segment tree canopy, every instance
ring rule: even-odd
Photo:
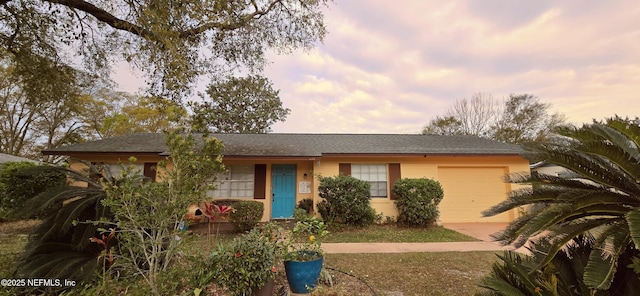
[[[480,93],[476,93],[471,99],[458,100],[443,116],[438,116],[430,121],[423,129],[422,134],[459,135],[473,135],[509,143],[520,144],[527,142],[544,140],[548,138],[556,127],[563,125],[565,121],[564,115],[557,113],[550,113],[551,104],[540,102],[539,98],[530,94],[512,94],[503,101],[495,100],[492,96]]]
[[[324,38],[326,31],[321,10],[329,0],[264,0],[242,1],[211,0],[203,1],[145,0],[138,1],[116,0],[0,0],[0,47],[11,53],[19,64],[29,65],[42,58],[69,66],[81,67],[88,72],[108,76],[112,61],[123,60],[146,73],[149,87],[156,95],[170,94],[177,98],[190,87],[200,75],[221,73],[241,67],[250,70],[260,70],[265,63],[265,52],[270,48],[282,53],[298,48],[309,48]]]
[[[490,95],[482,93],[476,93],[469,99],[457,100],[451,108],[445,112],[444,116],[438,116],[429,123],[423,130],[423,134],[458,135],[472,135],[489,137],[492,126],[499,116],[500,110],[500,103]]]
[[[0,152],[15,155],[36,157],[39,150],[76,142],[82,137],[81,133],[82,125],[74,119],[85,99],[85,95],[89,85],[95,85],[99,83],[95,76],[80,72],[59,63],[52,63],[44,59],[34,60],[35,64],[29,65],[23,65],[10,58],[4,51],[0,50]]]
[[[284,121],[291,109],[282,107],[278,90],[274,90],[271,83],[267,78],[260,76],[250,76],[246,77],[232,77],[210,84],[206,91],[206,96],[202,95],[203,102],[191,102],[190,106],[194,114],[192,122],[194,130],[202,132],[227,133],[265,133],[269,131],[272,124],[278,121]]]
[[[24,156],[39,157],[39,150],[91,139],[138,131],[157,131],[182,124],[178,119],[188,119],[187,112],[180,104],[195,82],[204,74],[216,79],[240,72],[254,74],[260,72],[265,63],[267,49],[283,54],[299,48],[308,49],[324,38],[326,32],[322,10],[331,0],[263,0],[241,1],[215,0],[198,1],[148,0],[0,0],[0,152]],[[113,64],[124,60],[132,67],[144,71],[148,89],[144,96],[114,92],[110,75]],[[288,111],[279,105],[269,122],[283,120]]]

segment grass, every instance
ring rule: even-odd
[[[0,223],[0,267],[0,278],[10,278],[11,272],[15,267],[16,259],[20,254],[26,244],[28,235],[32,228],[40,222],[35,220],[26,220],[28,221],[23,221]]]
[[[477,281],[489,272],[491,264],[496,260],[496,252],[445,252],[443,253],[411,253],[389,254],[327,254],[325,258],[325,266],[348,272],[363,280],[380,293],[401,292],[406,296],[417,295],[472,295],[479,290],[475,285]]]
[[[473,295],[477,290],[475,284],[481,277],[489,272],[491,264],[496,260],[495,252],[445,252],[441,253],[362,254],[326,254],[325,264],[334,284],[333,289],[323,285],[311,295],[372,295],[367,284],[380,295],[384,293],[402,292],[404,296],[415,295]],[[334,229],[326,238],[325,242],[432,242],[471,241],[475,239],[442,227],[426,229],[403,228],[390,225],[378,225],[367,228],[350,228]],[[0,278],[11,278],[10,272],[15,265],[15,260],[26,243],[28,231],[36,224],[31,223],[0,224]],[[205,256],[219,243],[228,243],[235,235],[221,234],[216,236],[198,235],[185,236],[182,251],[186,254],[200,254]],[[167,274],[169,284],[180,277],[172,274]],[[280,275],[278,284],[285,285],[284,275]],[[128,291],[135,294],[133,287]]]
[[[323,240],[323,242],[332,243],[346,243],[381,242],[454,242],[477,241],[477,239],[440,226],[426,229],[424,228],[406,228],[393,225],[375,225],[373,226],[364,228],[360,227],[356,227],[344,228],[331,231]]]

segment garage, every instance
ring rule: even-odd
[[[513,220],[514,215],[510,212],[503,213],[492,217],[483,218],[481,212],[505,200],[510,189],[510,184],[503,182],[503,176],[509,172],[506,167],[438,167],[438,180],[442,185],[444,192],[444,197],[440,204],[440,220],[444,223],[481,222],[509,222]]]

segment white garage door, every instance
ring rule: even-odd
[[[506,172],[505,168],[451,167],[440,167],[438,170],[438,180],[442,185],[444,192],[444,197],[440,205],[440,218],[443,223],[478,222],[510,222],[513,216],[508,212],[500,214],[495,216],[483,218],[481,212],[499,203],[507,198],[509,184],[504,183],[502,179]]]

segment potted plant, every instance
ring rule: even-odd
[[[315,217],[305,216],[305,218],[297,221],[290,233],[289,237],[285,239],[284,256],[284,265],[287,279],[291,291],[295,293],[306,293],[317,285],[320,275],[322,269],[324,252],[321,247],[321,238],[328,233],[326,226],[323,221]]]
[[[214,277],[214,282],[225,287],[234,295],[271,295],[274,287],[274,279],[276,271],[276,266],[278,262],[279,243],[274,239],[256,228],[249,232],[235,239],[229,244],[225,245],[219,244],[216,250],[213,251],[210,258],[212,262],[211,267],[217,271]]]

